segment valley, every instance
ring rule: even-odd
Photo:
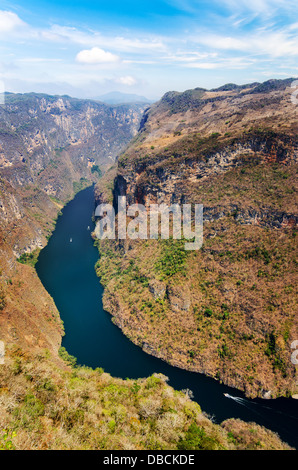
[[[52,293],[45,290],[34,268],[40,250],[47,244],[63,207],[81,190],[95,183],[95,204],[115,201],[119,195],[126,195],[128,204],[141,203],[148,207],[153,203],[202,203],[204,207],[204,245],[198,252],[185,252],[179,240],[94,241],[100,257],[96,264],[96,273],[103,287],[103,306],[130,341],[152,356],[186,371],[202,374],[243,392],[249,398],[289,398],[297,393],[297,369],[291,362],[291,342],[297,338],[296,251],[297,206],[295,202],[297,181],[297,110],[290,100],[290,80],[274,80],[240,87],[229,85],[213,90],[194,89],[183,93],[169,92],[158,103],[109,106],[99,102],[36,94],[8,95],[5,107],[0,108],[0,252],[1,266],[0,289],[0,338],[6,343],[6,364],[0,368],[0,424],[17,434],[13,440],[17,448],[51,449],[66,448],[129,449],[185,449],[194,432],[200,449],[289,448],[275,434],[255,424],[230,419],[220,425],[212,422],[185,392],[176,392],[163,376],[153,375],[147,379],[115,379],[106,371],[74,366],[70,355],[61,354],[61,341],[65,331]],[[251,439],[249,428],[254,429],[255,439]],[[165,432],[173,426],[173,433]]]
[[[102,103],[75,99],[68,97],[57,97],[32,93],[23,95],[6,94],[5,99],[5,106],[0,107],[0,247],[1,268],[0,288],[7,307],[0,314],[0,330],[2,339],[19,343],[32,348],[44,346],[57,352],[63,331],[58,312],[52,300],[43,288],[34,270],[16,261],[19,257],[37,253],[45,245],[53,230],[62,207],[81,189],[96,182],[101,173],[112,165],[117,154],[137,132],[144,105],[127,105],[110,107]]]
[[[177,204],[188,203],[204,205],[204,244],[200,251],[186,253],[180,240],[99,241],[100,260],[97,265],[97,272],[104,286],[104,306],[114,317],[115,322],[129,338],[148,352],[176,366],[210,375],[228,385],[243,390],[248,397],[266,397],[291,396],[297,394],[297,370],[291,362],[291,343],[297,337],[296,254],[297,206],[295,196],[297,189],[297,109],[291,104],[289,81],[270,81],[264,84],[255,84],[239,87],[229,85],[213,91],[197,89],[180,94],[168,93],[145,114],[142,129],[129,148],[119,157],[117,167],[105,175],[97,185],[97,201],[116,201],[118,196],[126,196],[128,204],[139,203],[149,208],[150,204]]]

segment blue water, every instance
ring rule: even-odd
[[[241,392],[225,386],[216,381],[201,374],[185,371],[171,366],[162,361],[147,354],[128,340],[112,322],[109,314],[103,310],[102,301],[103,289],[95,273],[94,266],[98,258],[98,250],[94,247],[91,232],[94,227],[91,217],[94,209],[93,187],[82,191],[69,203],[65,207],[47,246],[41,251],[36,268],[41,281],[54,300],[64,323],[66,333],[62,342],[67,351],[78,359],[79,364],[94,367],[101,367],[113,376],[123,378],[133,378],[146,377],[155,373],[161,373],[169,377],[169,384],[179,390],[188,388],[193,391],[194,397],[203,410],[213,417],[214,421],[219,423],[224,420],[232,417],[255,422],[277,432],[283,440],[298,448],[298,401],[293,399],[260,400],[247,400]],[[230,397],[225,397],[223,393],[228,393]]]

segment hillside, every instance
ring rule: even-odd
[[[290,449],[277,435],[256,424],[230,419],[220,425],[213,422],[189,397],[187,391],[177,392],[167,385],[167,377],[154,375],[146,379],[124,380],[113,378],[102,370],[75,366],[75,360],[60,346],[63,333],[63,325],[53,300],[45,290],[37,276],[34,266],[40,249],[46,244],[61,209],[75,193],[86,186],[97,182],[103,172],[101,193],[111,197],[115,177],[120,178],[133,180],[134,165],[138,164],[134,154],[136,142],[128,151],[129,166],[111,167],[119,153],[124,151],[133,136],[137,141],[152,132],[144,127],[141,135],[137,133],[145,107],[136,105],[110,107],[100,103],[72,98],[33,94],[21,95],[7,94],[5,106],[0,108],[0,340],[5,342],[5,363],[0,366],[0,450],[95,449],[123,450],[146,449],[214,450],[229,449]],[[125,255],[123,248],[115,254],[113,245],[108,252],[102,246],[103,254],[98,271],[106,285],[105,300],[107,308],[118,316],[118,325],[122,321],[118,311],[111,308],[123,295],[123,313],[130,315],[135,313],[126,296],[127,278],[136,291],[128,293],[134,302],[140,282],[149,300],[141,310],[145,316],[158,305],[169,309],[168,300],[152,303],[151,292],[159,292],[153,283],[148,291],[147,278],[139,277],[139,270],[149,269]],[[167,249],[158,244],[141,248],[144,262],[161,250],[161,257],[167,256]],[[146,344],[148,352],[156,354],[148,325],[142,318],[138,325],[140,335],[149,335]],[[158,333],[160,342],[164,337],[164,312],[153,320],[150,312],[150,326],[162,327]],[[131,339],[136,342],[134,325],[131,324]],[[151,156],[156,162],[159,158],[149,145]],[[147,113],[143,121],[143,127],[151,122]],[[153,279],[159,283],[168,282],[167,275],[165,279]],[[139,291],[135,309],[143,297]],[[138,246],[132,246],[131,254],[135,256]],[[181,273],[179,265],[174,282]],[[184,337],[187,342],[189,338],[186,328]],[[123,332],[128,333],[123,321]],[[182,357],[185,344],[181,343]],[[185,287],[185,278],[180,283]]]
[[[147,352],[181,368],[204,373],[241,390],[249,397],[293,396],[297,391],[297,370],[291,362],[291,343],[298,337],[296,276],[297,184],[298,143],[297,138],[297,107],[291,101],[291,80],[271,80],[262,84],[257,83],[243,86],[228,85],[215,90],[194,89],[183,93],[169,92],[146,112],[142,121],[142,129],[111,171],[97,185],[97,201],[116,201],[118,195],[126,195],[128,204],[141,203],[148,207],[153,203],[195,203],[204,205],[204,242],[201,250],[186,253],[181,241],[166,240],[108,241],[97,242],[101,257],[97,265],[97,273],[105,287],[104,306],[114,316],[113,320],[131,340]]]
[[[55,305],[41,284],[32,266],[40,249],[45,245],[55,225],[55,221],[62,207],[78,191],[86,186],[96,182],[101,174],[112,165],[117,155],[137,132],[144,106],[133,105],[110,107],[101,103],[71,98],[30,93],[22,95],[5,94],[5,106],[0,106],[0,291],[3,305],[0,316],[0,336],[2,340],[15,341],[22,345],[33,347],[48,347],[57,350],[61,342],[62,325]],[[25,265],[17,262],[19,257]]]
[[[57,365],[57,361],[46,351],[35,354],[12,347],[8,352],[5,365],[0,366],[0,430],[0,449],[35,450],[179,450],[291,450],[289,446],[281,441],[276,434],[256,424],[232,419],[227,420],[220,425],[214,423],[202,411],[199,405],[191,400],[185,391],[178,392],[167,385],[167,377],[156,374],[145,379],[131,380],[115,379],[101,369],[92,370],[88,368],[65,365],[75,361],[64,352],[65,366]]]

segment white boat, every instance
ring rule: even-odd
[[[72,242],[72,238],[70,238],[70,244]]]

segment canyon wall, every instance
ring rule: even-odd
[[[120,105],[111,107],[99,102],[31,93],[26,95],[6,94],[4,106],[0,106],[0,259],[1,271],[0,284],[3,307],[0,312],[0,338],[16,343],[27,344],[31,347],[48,345],[57,349],[61,341],[62,327],[59,315],[53,301],[42,286],[32,266],[17,263],[17,259],[23,255],[23,259],[30,261],[24,255],[36,254],[46,243],[55,225],[55,221],[64,204],[73,197],[76,192],[93,183],[112,165],[116,157],[137,133],[145,105]]]
[[[291,101],[291,80],[274,80],[259,84],[251,84],[240,87],[229,85],[216,90],[189,90],[183,93],[169,92],[145,113],[140,131],[132,143],[119,158],[116,166],[96,187],[97,202],[113,199],[115,206],[119,195],[127,196],[127,204],[142,203],[149,209],[151,203],[204,204],[204,242],[201,250],[186,253],[181,240],[98,241],[101,257],[96,269],[105,287],[104,306],[114,316],[114,321],[129,338],[148,352],[176,366],[207,374],[243,391],[249,396],[273,397],[294,395],[297,391],[297,371],[291,360],[291,344],[298,337],[297,320],[297,297],[295,277],[296,236],[298,216],[296,203],[298,142],[297,137],[297,107]]]

